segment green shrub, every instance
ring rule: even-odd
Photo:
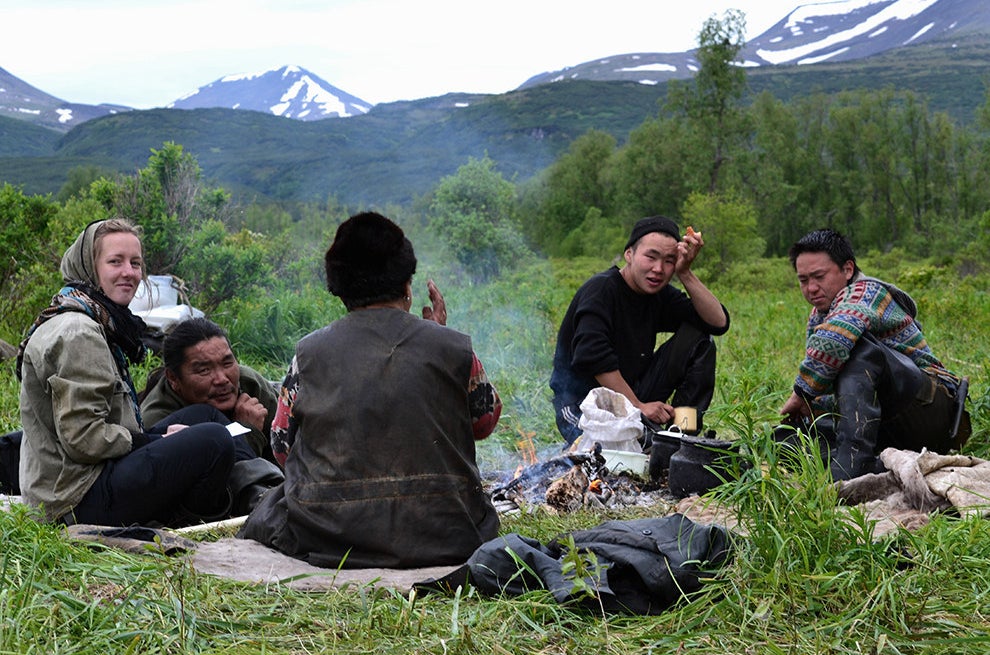
[[[327,324],[343,315],[345,311],[341,302],[329,294],[325,288],[308,285],[297,289],[284,289],[244,294],[223,303],[210,317],[227,330],[233,349],[240,360],[253,366],[275,370],[280,377],[288,366],[295,351],[295,344],[306,334]]]
[[[786,258],[756,258],[743,261],[735,262],[729,265],[726,271],[718,280],[718,286],[739,290],[750,289],[765,292],[769,291],[779,293],[781,297],[801,298],[795,273],[789,262]],[[699,270],[698,274],[704,282],[709,283]]]

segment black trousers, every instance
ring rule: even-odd
[[[191,426],[206,423],[218,423],[225,426],[231,422],[227,416],[211,405],[203,403],[189,405],[174,412],[161,420],[147,431],[151,434],[164,434],[171,425],[181,424]],[[242,434],[232,437],[234,443],[235,451],[235,461],[241,461],[255,458],[258,456]]]
[[[151,428],[149,432],[150,442],[117,459],[107,461],[99,477],[70,514],[65,517],[65,522],[117,526],[159,524],[173,527],[205,520],[213,520],[227,514],[232,501],[226,485],[237,455],[238,446],[225,427],[228,421],[225,417],[212,422],[201,419],[210,413],[201,406],[190,406],[171,415]],[[161,436],[169,424],[185,424],[190,426],[168,437]],[[241,436],[244,448],[253,453]]]

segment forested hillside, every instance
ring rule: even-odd
[[[30,193],[57,193],[66,182],[72,169],[84,168],[129,174],[141,166],[152,150],[169,141],[181,144],[199,160],[207,177],[230,190],[238,200],[289,203],[321,201],[330,196],[347,205],[404,204],[426,195],[442,176],[451,174],[471,157],[490,156],[506,176],[520,183],[538,174],[566,150],[575,139],[591,130],[607,132],[621,145],[642,122],[660,116],[669,85],[650,86],[624,82],[569,82],[541,86],[499,95],[459,94],[376,106],[369,115],[306,124],[254,112],[225,110],[156,110],[128,112],[87,122],[64,135],[15,120],[0,122],[0,181],[17,185]],[[912,94],[933,113],[943,113],[960,128],[974,126],[985,95],[984,74],[990,58],[990,44],[983,38],[972,37],[908,47],[852,63],[746,69],[746,83],[738,100],[746,107],[766,92],[787,103],[821,93],[829,100],[842,91],[891,89]]]

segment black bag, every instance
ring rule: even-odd
[[[20,495],[19,476],[20,446],[23,432],[19,430],[0,436],[0,494],[15,495]]]

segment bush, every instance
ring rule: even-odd
[[[229,234],[223,224],[218,221],[206,221],[189,239],[189,247],[178,268],[179,274],[191,288],[194,304],[209,314],[225,301],[240,295],[251,294],[272,276],[269,253],[268,240],[261,235],[244,230],[236,234]]]
[[[760,258],[732,263],[727,269],[725,274],[719,277],[718,282],[719,286],[738,290],[753,289],[778,292],[784,298],[790,298],[803,301],[798,290],[798,284],[795,272],[786,258]],[[707,281],[699,271],[699,276],[703,281]]]
[[[242,294],[223,303],[211,318],[226,329],[233,349],[239,360],[262,369],[272,370],[281,377],[295,352],[295,345],[303,336],[337,319],[345,313],[342,303],[327,292],[325,288],[310,285],[297,289],[272,290],[254,294]]]

